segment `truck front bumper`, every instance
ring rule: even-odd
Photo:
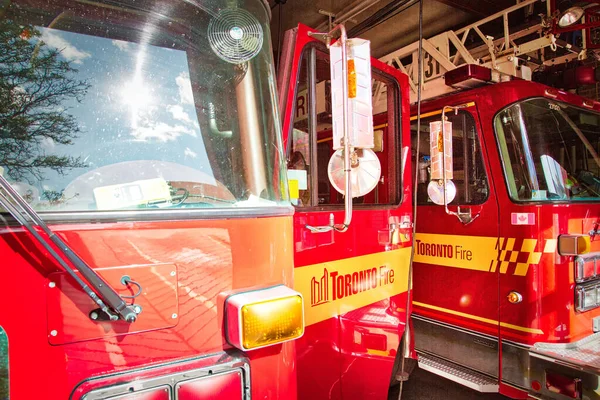
[[[536,343],[530,350],[529,381],[531,385],[530,394],[533,398],[544,399],[555,399],[560,400],[567,399],[600,400],[600,333],[596,333],[576,342],[568,343]]]

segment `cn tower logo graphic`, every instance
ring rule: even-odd
[[[314,306],[322,304],[329,302],[329,274],[327,270],[328,269],[324,269],[324,274],[318,281],[316,277],[312,277],[311,284],[311,305]]]

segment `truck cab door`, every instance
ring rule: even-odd
[[[371,61],[374,89],[385,113],[374,118],[375,146],[372,150],[381,167],[381,177],[371,192],[353,199],[352,221],[347,231],[312,232],[308,226],[327,226],[332,217],[337,223],[344,218],[344,196],[335,189],[328,176],[328,164],[334,150],[332,144],[332,116],[329,53],[325,45],[309,35],[310,29],[302,25],[286,34],[278,75],[284,144],[287,151],[288,181],[291,198],[295,208],[294,235],[295,288],[305,296],[306,335],[297,343],[299,398],[324,399],[357,399],[386,397],[405,326],[411,238],[411,201],[409,152],[410,144],[408,117],[408,78],[396,70],[376,60]]]
[[[416,238],[414,262],[413,320],[415,335],[415,345],[419,354],[419,365],[424,367],[429,354],[434,360],[443,359],[493,377],[498,377],[498,272],[496,261],[499,232],[498,218],[499,212],[489,167],[476,105],[463,96],[458,99],[447,99],[436,102],[422,112],[417,168],[418,172]],[[453,175],[451,181],[456,189],[454,197],[448,191],[448,213],[443,205],[435,204],[427,190],[440,182],[431,179],[431,148],[433,123],[441,121],[443,106],[460,106],[459,112],[447,110],[445,114],[451,124],[452,158]],[[417,117],[413,114],[411,121],[414,155],[416,151]],[[476,390],[495,391],[498,387],[493,379],[488,386],[483,384]]]

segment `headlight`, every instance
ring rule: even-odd
[[[239,293],[229,296],[225,301],[225,310],[226,332],[227,341],[233,346],[244,351],[263,347],[296,339],[302,336],[304,332],[303,298],[301,294],[285,286],[281,285],[271,288]]]
[[[599,298],[600,286],[596,281],[596,284],[578,285],[576,288],[576,311],[586,311],[599,306]]]
[[[588,280],[595,279],[600,271],[598,271],[600,264],[600,258],[597,253],[593,253],[588,255],[583,256],[579,256],[575,258],[575,278],[577,283],[581,283]]]

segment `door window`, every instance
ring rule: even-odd
[[[335,190],[329,181],[327,169],[329,160],[334,153],[332,135],[332,123],[330,85],[330,69],[328,53],[314,46],[309,46],[303,53],[296,90],[294,117],[288,152],[288,177],[292,202],[298,207],[312,207],[344,204],[344,196]],[[397,132],[397,114],[393,110],[374,124],[375,146],[374,150],[381,164],[382,175],[374,191],[353,200],[355,204],[397,204],[400,200],[400,167],[397,161],[400,157],[400,143]],[[399,91],[391,79],[376,70],[372,71],[374,99],[380,99],[384,109],[395,110],[399,102]]]
[[[481,204],[487,199],[489,190],[488,181],[485,170],[475,120],[469,112],[460,111],[455,115],[454,113],[445,115],[452,124],[453,182],[455,184],[457,193],[454,199],[450,204],[470,205]],[[421,119],[420,141],[418,163],[414,168],[418,168],[417,202],[421,205],[426,204],[434,204],[427,195],[427,186],[430,181],[430,123],[441,119],[440,115]],[[411,123],[411,136],[413,140],[413,161],[416,150],[417,122],[415,118]]]

